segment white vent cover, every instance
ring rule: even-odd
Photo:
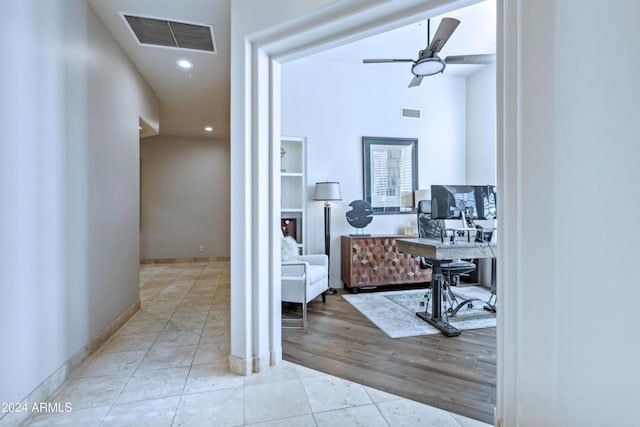
[[[421,119],[421,115],[422,111],[421,109],[405,107],[401,107],[401,116],[402,118],[415,119]]]
[[[140,44],[160,47],[164,47],[202,51],[213,53],[217,53],[213,29],[211,26],[185,22],[170,21],[160,18],[155,18],[125,14],[121,14],[127,24]]]

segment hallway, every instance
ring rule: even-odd
[[[89,426],[325,426],[401,426],[432,425],[458,427],[488,426],[482,423],[284,361],[262,373],[245,377],[232,374],[228,368],[229,336],[229,261],[173,264],[148,264],[140,266],[140,280],[142,309],[130,320],[99,350],[80,366],[75,374],[49,401],[71,406],[71,412],[34,415],[25,425],[43,426],[60,425]]]

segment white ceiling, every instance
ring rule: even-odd
[[[229,122],[230,100],[230,0],[191,0],[169,1],[147,0],[87,0],[159,98],[160,106],[160,134],[212,138],[228,140],[230,136]],[[354,62],[366,67],[407,67],[407,84],[410,79],[410,64],[362,64],[363,58],[417,58],[418,51],[427,46],[427,27],[425,21],[327,51],[313,56],[324,60]],[[140,45],[122,18],[120,13],[126,13],[213,26],[218,54],[194,51],[153,47]],[[459,19],[461,23],[441,52],[440,56],[470,54],[495,53],[495,41],[496,15],[495,0],[489,0],[445,15]],[[448,65],[445,71],[447,75],[470,75],[482,66],[472,65]],[[195,66],[188,71],[177,68],[176,61],[183,58],[190,60]],[[441,17],[431,18],[431,34],[435,32]],[[203,130],[206,125],[214,126],[214,131],[210,133]]]
[[[160,106],[160,134],[212,138],[229,139],[230,23],[230,0],[191,0],[169,1],[147,0],[87,0],[159,98]],[[140,45],[119,13],[126,13],[213,26],[218,54],[211,53]],[[176,61],[184,57],[193,63],[193,69],[186,71],[177,67]],[[208,134],[203,128],[208,125],[214,126],[214,131]]]

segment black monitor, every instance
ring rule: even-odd
[[[434,219],[458,219],[463,217],[462,212],[466,218],[470,220],[479,219],[494,219],[497,217],[496,202],[496,187],[493,185],[431,185],[431,217]]]

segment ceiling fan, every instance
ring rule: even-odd
[[[411,70],[413,77],[408,87],[419,86],[424,76],[428,76],[443,72],[447,64],[489,64],[495,60],[495,54],[490,54],[468,55],[448,56],[443,60],[437,55],[441,50],[459,24],[459,20],[452,18],[443,18],[434,36],[432,41],[429,41],[430,31],[430,20],[428,20],[428,35],[427,46],[424,50],[420,50],[416,60],[410,59],[364,59],[363,63],[367,64],[372,63],[384,63],[407,62],[413,63]]]

